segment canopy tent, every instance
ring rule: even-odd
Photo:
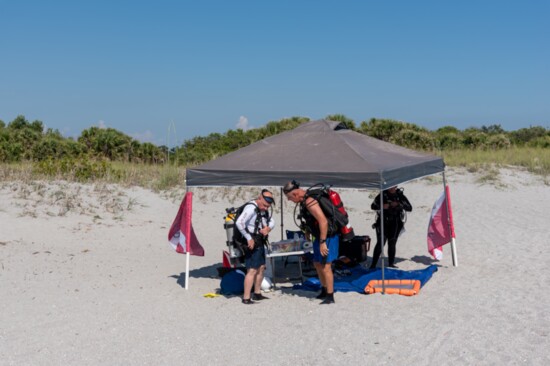
[[[350,188],[366,188],[382,190],[411,180],[438,173],[444,173],[445,166],[442,158],[391,144],[348,129],[343,123],[325,120],[317,120],[304,123],[296,128],[267,138],[203,164],[186,170],[186,180],[187,188],[213,186],[281,186],[292,179],[298,180],[304,188],[321,182],[335,187]],[[384,256],[382,249],[382,264]]]
[[[305,123],[294,129],[267,138],[199,166],[187,169],[186,182],[188,187],[201,186],[264,186],[283,185],[291,179],[297,179],[305,187],[321,182],[337,187],[352,188],[371,188],[384,190],[392,186],[421,177],[443,172],[445,166],[442,158],[394,145],[345,128],[344,124],[334,121],[318,120]]]

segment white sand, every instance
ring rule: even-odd
[[[452,267],[450,247],[446,245],[438,270],[417,296],[363,295],[356,293],[336,293],[336,305],[320,306],[313,292],[291,290],[289,282],[277,291],[266,294],[272,299],[252,306],[243,306],[238,297],[203,298],[204,294],[218,291],[220,283],[216,269],[220,266],[225,242],[223,226],[224,209],[252,197],[246,190],[195,190],[193,226],[206,252],[205,257],[191,257],[190,290],[183,289],[185,256],[174,253],[167,241],[167,231],[176,214],[183,192],[170,199],[143,189],[124,189],[114,186],[99,187],[64,183],[42,184],[0,183],[0,365],[415,365],[550,365],[550,271],[545,267],[550,263],[549,230],[550,188],[541,178],[516,170],[502,170],[497,182],[478,183],[483,173],[448,172],[457,237],[458,267]],[[433,262],[426,249],[426,230],[431,207],[443,189],[440,176],[403,185],[413,208],[397,248],[398,266],[402,269],[422,269]],[[347,190],[341,192],[357,234],[374,236],[370,204],[376,192]],[[293,229],[290,206],[285,203],[287,229]],[[281,239],[277,229],[271,240]]]

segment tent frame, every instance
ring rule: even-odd
[[[186,170],[186,187],[237,186],[282,186],[292,177],[301,181],[303,185],[313,185],[320,182],[329,183],[334,187],[378,189],[382,201],[382,192],[391,187],[406,182],[439,173],[443,173],[443,183],[445,188],[445,165],[442,158],[401,147],[347,129],[343,123],[325,120],[308,121],[294,129],[264,139],[201,165]],[[382,215],[381,239],[382,279],[384,279],[384,232]],[[457,266],[454,238],[451,243],[453,256],[453,264]],[[281,239],[283,232],[282,194],[281,197]]]

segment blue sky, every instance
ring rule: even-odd
[[[242,127],[253,128],[294,115],[317,119],[332,114],[344,114],[358,123],[371,118],[388,118],[417,124],[433,130],[445,125],[453,125],[459,128],[498,124],[508,131],[538,125],[550,129],[550,1],[410,1],[315,1],[311,0],[243,1],[116,1],[62,1],[0,0],[0,119],[7,123],[22,113],[30,122],[37,119],[68,136],[79,136],[82,130],[94,126],[112,127],[140,140],[173,146],[193,137]]]

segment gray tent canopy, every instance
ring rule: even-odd
[[[321,182],[335,187],[385,189],[398,184],[444,171],[445,166],[442,158],[405,148],[370,137],[348,129],[340,122],[324,120],[306,122],[296,128],[267,138],[186,171],[186,187],[203,186],[281,186],[291,179],[296,179],[304,186],[310,186]]]

